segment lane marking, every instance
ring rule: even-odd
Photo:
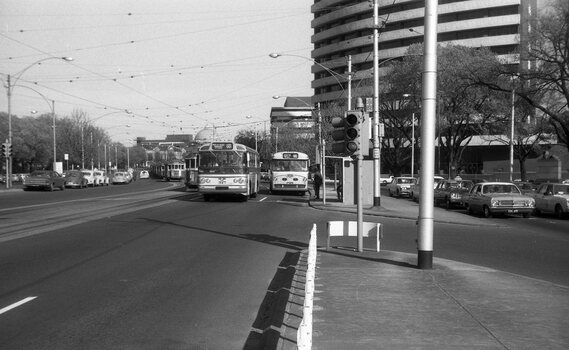
[[[259,200],[261,202],[267,199],[269,197],[263,197],[263,198]]]
[[[13,309],[22,305],[37,298],[38,297],[34,296],[32,297],[28,297],[22,300],[8,306],[4,308],[0,309],[0,314],[2,314]]]

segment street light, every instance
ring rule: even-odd
[[[288,54],[272,53],[268,55],[272,58],[277,58],[283,56],[298,57],[312,62],[326,71],[335,79],[342,90],[342,94],[344,94],[345,90],[342,84],[338,78],[338,76],[343,77],[341,78],[345,79],[342,75],[334,71],[311,58],[300,55]]]
[[[8,143],[12,145],[12,140],[13,136],[12,133],[11,110],[11,99],[13,90],[19,80],[23,74],[29,69],[37,64],[39,64],[42,62],[53,59],[61,59],[69,62],[74,60],[70,57],[47,57],[34,62],[25,68],[18,72],[13,75],[14,79],[12,83],[12,76],[8,73],[7,78],[6,86],[7,92],[8,114]],[[12,155],[8,159],[8,166],[6,172],[7,177],[6,184],[6,188],[10,188],[12,185],[11,177],[12,173]],[[55,134],[55,128],[54,131]]]

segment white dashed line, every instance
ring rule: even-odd
[[[4,308],[0,309],[0,314],[2,314],[26,303],[33,300],[38,297],[32,296],[34,297],[28,297],[22,300],[8,306]]]

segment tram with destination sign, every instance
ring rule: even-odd
[[[308,190],[309,169],[310,163],[308,155],[300,152],[277,152],[272,155],[270,163],[270,190],[272,193],[281,192],[292,192],[304,195]]]
[[[198,151],[198,192],[202,193],[205,202],[214,197],[233,195],[241,196],[244,201],[256,197],[259,191],[260,177],[260,158],[257,151],[244,145],[228,141],[222,142],[212,142],[201,146]]]

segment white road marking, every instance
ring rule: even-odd
[[[22,300],[8,306],[4,308],[0,309],[0,314],[2,314],[24,304],[37,298],[38,297],[34,296],[32,297],[28,297]]]
[[[269,197],[263,197],[263,198],[259,200],[261,202],[267,199]]]

